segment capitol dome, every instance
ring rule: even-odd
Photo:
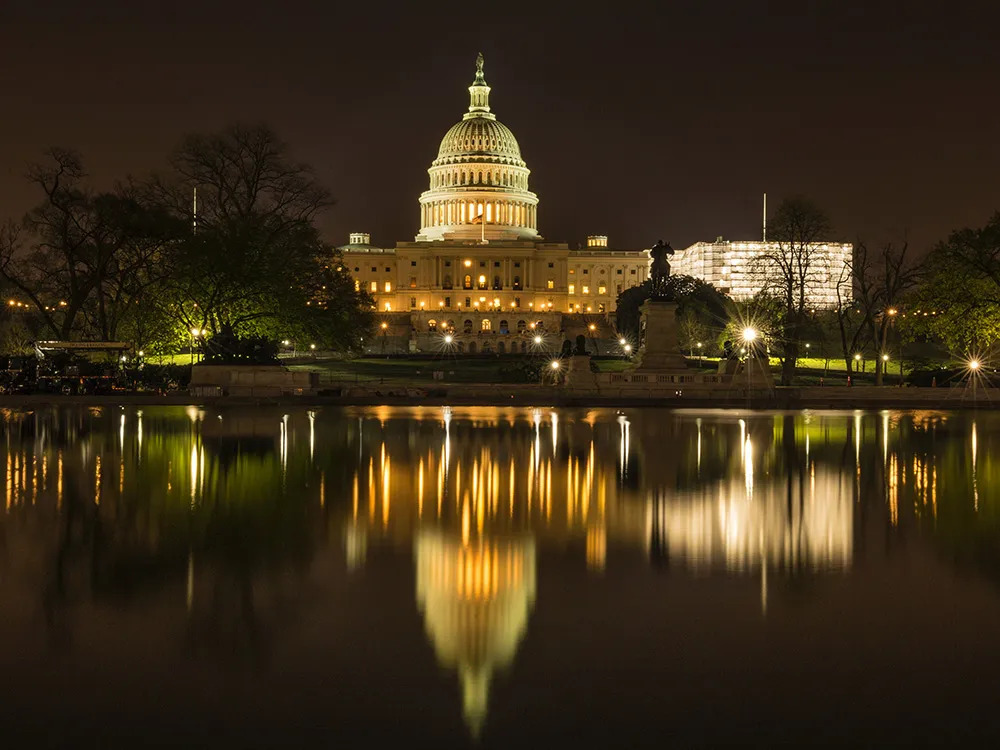
[[[521,156],[519,145],[511,130],[496,119],[489,106],[490,89],[483,75],[483,57],[479,54],[475,80],[469,88],[470,105],[462,120],[451,127],[442,139],[437,156],[428,171],[430,179],[429,189],[420,196],[421,228],[416,240],[421,241],[446,240],[539,240],[537,228],[537,196],[528,189],[529,170]]]

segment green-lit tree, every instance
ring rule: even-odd
[[[286,147],[269,128],[235,126],[218,133],[185,137],[171,157],[172,173],[157,180],[156,189],[161,201],[177,215],[186,218],[186,229],[172,248],[170,294],[173,314],[183,327],[218,331],[226,324],[239,334],[305,339],[323,346],[344,348],[356,346],[372,325],[371,298],[359,290],[330,247],[321,241],[315,222],[316,215],[333,203],[329,192],[317,182],[310,167],[292,160]]]
[[[984,351],[1000,339],[1000,213],[996,213],[984,227],[957,230],[934,248],[925,263],[926,273],[924,280],[911,296],[902,325],[912,333],[937,337],[953,351],[963,355]]]

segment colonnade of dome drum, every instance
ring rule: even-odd
[[[493,200],[434,200],[422,204],[422,227],[465,225],[477,224],[484,220],[486,224],[497,224],[520,228],[536,228],[536,206],[523,201]]]

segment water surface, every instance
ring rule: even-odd
[[[999,415],[939,412],[847,412],[779,413],[637,409],[364,408],[308,410],[163,408],[38,409],[4,412],[5,511],[0,526],[0,728],[21,744],[98,746],[358,746],[644,746],[767,743],[876,745],[995,739],[1000,631]]]

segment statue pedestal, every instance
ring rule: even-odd
[[[687,370],[686,362],[679,348],[677,333],[677,320],[676,315],[677,303],[673,302],[649,299],[640,308],[640,326],[644,333],[641,347],[636,359],[635,372],[675,372]]]
[[[596,374],[591,372],[590,365],[591,359],[589,355],[577,355],[568,358],[565,383],[566,389],[574,391],[598,391],[598,385]]]

